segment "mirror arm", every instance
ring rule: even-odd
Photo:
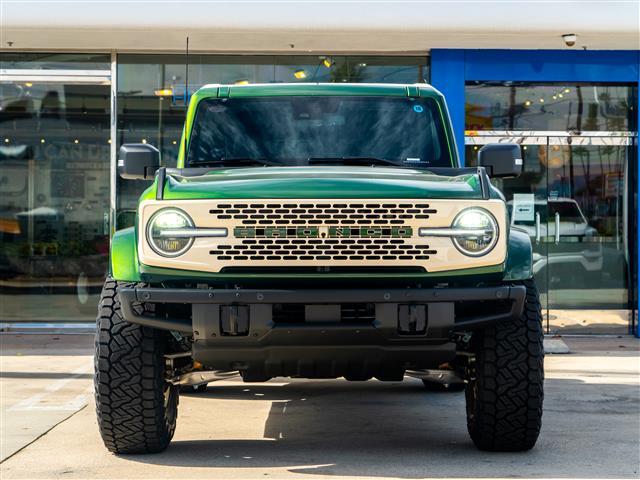
[[[156,175],[157,179],[156,194],[156,200],[163,200],[164,188],[165,181],[166,175],[166,167],[160,167],[157,171]]]
[[[490,180],[485,167],[481,166],[477,166],[477,175],[478,173],[480,183],[482,196],[483,200],[487,200],[490,198],[489,191]]]

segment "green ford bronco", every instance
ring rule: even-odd
[[[468,432],[476,446],[483,450],[516,451],[533,448],[541,426],[543,394],[543,339],[538,294],[532,278],[532,251],[528,233],[511,225],[504,195],[490,183],[492,178],[518,176],[523,166],[518,145],[488,145],[479,150],[478,167],[460,168],[444,97],[429,85],[326,84],[231,85],[208,85],[196,92],[190,100],[176,168],[161,167],[158,149],[146,144],[128,144],[121,147],[117,167],[122,178],[154,180],[139,200],[135,226],[117,231],[112,239],[109,276],[102,291],[97,321],[95,390],[99,428],[107,449],[120,453],[159,452],[167,447],[175,431],[179,391],[239,374],[245,382],[264,382],[274,377],[337,378],[399,382],[407,375],[422,380],[427,390],[465,390]]]

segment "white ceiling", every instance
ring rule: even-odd
[[[494,48],[567,49],[561,37],[565,33],[578,33],[578,41],[572,49],[640,49],[640,1],[497,1],[399,1],[395,2],[355,1],[203,1],[133,1],[107,0],[63,1],[1,0],[0,5],[0,49],[77,50],[182,51],[189,35],[191,51],[230,52],[424,52],[433,48]]]

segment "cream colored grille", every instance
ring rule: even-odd
[[[220,204],[209,212],[216,218],[222,220],[237,220],[243,225],[340,225],[403,225],[407,220],[420,219],[427,219],[437,211],[426,204],[404,203],[386,203],[262,203]]]
[[[142,233],[154,212],[167,207],[181,208],[191,217],[196,228],[223,228],[229,233],[226,237],[197,237],[189,250],[178,257],[162,257],[151,249],[143,235],[139,236],[138,253],[140,262],[146,265],[177,269],[215,273],[234,268],[248,269],[266,267],[379,267],[422,268],[429,273],[499,264],[505,262],[506,246],[506,212],[503,200],[411,199],[304,199],[230,200],[200,199],[196,200],[166,201],[147,200],[141,204],[139,215]],[[421,227],[449,227],[459,211],[471,207],[483,207],[490,211],[497,220],[500,234],[498,242],[492,251],[481,257],[470,257],[462,254],[448,237],[419,237],[418,232]]]

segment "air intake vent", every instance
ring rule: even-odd
[[[380,225],[390,225],[395,226],[404,224],[408,220],[420,219],[425,220],[437,212],[427,204],[401,203],[289,203],[252,203],[248,204],[219,204],[209,212],[219,220],[237,220],[239,224],[248,226],[319,225],[337,226]]]
[[[429,244],[405,244],[405,239],[319,239],[315,238],[307,239],[286,239],[244,239],[241,244],[231,245],[219,245],[217,249],[209,251],[211,255],[216,255],[218,260],[263,261],[342,261],[381,260],[385,261],[406,260],[427,260],[437,251],[430,249]]]

